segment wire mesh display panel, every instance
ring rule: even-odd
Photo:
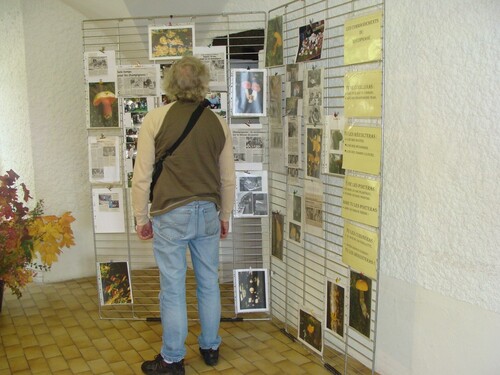
[[[137,18],[87,20],[82,22],[83,44],[84,52],[107,51],[115,51],[116,65],[129,65],[138,66],[171,62],[175,61],[149,60],[148,32],[149,26],[173,26],[192,25],[194,30],[195,47],[226,46],[227,80],[227,92],[231,92],[230,69],[253,68],[258,66],[258,54],[264,47],[264,35],[267,16],[267,12],[248,12],[207,15],[173,15]],[[151,241],[140,241],[135,233],[130,191],[125,176],[120,183],[106,184],[92,183],[92,189],[119,189],[123,194],[125,230],[123,233],[95,233],[95,255],[97,263],[106,265],[126,262],[129,268],[132,299],[123,303],[100,303],[100,317],[108,319],[143,319],[154,320],[159,319],[158,295],[159,291],[159,275],[153,254]],[[258,312],[239,314],[235,312],[233,276],[233,269],[269,267],[269,231],[266,218],[238,218],[231,221],[232,231],[226,240],[221,241],[220,256],[220,276],[223,319],[269,319],[269,313]],[[123,168],[126,157],[126,139],[128,135],[124,133],[124,127],[121,123],[119,128],[88,128],[88,137],[119,137],[123,154],[121,162],[121,176],[125,175]],[[196,283],[188,253],[188,271],[186,283],[188,312],[188,319],[197,319]],[[227,116],[228,123],[259,123],[259,118],[234,118]],[[267,136],[267,129],[263,127],[255,131]],[[100,293],[102,294],[109,285],[102,285]],[[160,106],[160,99],[156,97],[156,106]],[[267,155],[263,155],[263,163],[266,164]],[[90,106],[87,94],[86,109]],[[231,100],[228,94],[228,109]]]
[[[342,261],[344,222],[342,215],[342,197],[345,177],[321,173],[320,178],[324,187],[322,207],[323,211],[323,228],[322,235],[303,233],[303,244],[288,239],[286,223],[290,221],[290,194],[302,189],[307,175],[305,166],[298,171],[298,183],[292,182],[287,170],[270,172],[271,210],[284,217],[284,246],[282,258],[271,256],[272,286],[272,316],[282,328],[283,332],[292,339],[300,338],[299,310],[304,306],[323,321],[327,319],[327,282],[338,285],[344,299],[342,314],[342,330],[322,329],[323,352],[319,353],[327,369],[336,374],[356,374],[359,367],[368,367],[374,371],[378,283],[374,278],[371,282],[370,302],[363,300],[369,307],[369,327],[362,334],[349,325],[349,297],[351,268]],[[269,74],[283,76],[282,94],[283,113],[287,113],[287,65],[296,63],[300,46],[299,28],[324,20],[323,42],[321,58],[301,62],[303,70],[322,69],[324,73],[323,101],[322,106],[325,115],[344,114],[344,75],[349,72],[379,69],[384,75],[383,58],[374,62],[344,65],[344,24],[348,20],[384,10],[384,0],[324,0],[318,1],[293,1],[269,11],[268,18],[269,22],[278,17],[282,17],[283,64],[269,68]],[[299,114],[299,123],[302,130],[301,144],[302,160],[306,158],[306,118]],[[362,123],[379,128],[383,128],[383,116],[376,118],[364,118]],[[358,176],[382,181],[382,175],[374,176],[347,170],[345,176]],[[360,119],[348,118],[347,124],[355,124]],[[382,57],[383,53],[383,35],[382,31]],[[360,292],[360,298],[366,296]]]

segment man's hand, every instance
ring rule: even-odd
[[[136,230],[138,237],[142,240],[148,240],[152,238],[153,238],[153,233],[152,222],[148,220],[148,223],[144,225],[138,225],[136,226]]]
[[[221,229],[220,232],[220,237],[221,239],[225,239],[227,236],[229,232],[229,223],[228,221],[224,221],[220,220]]]

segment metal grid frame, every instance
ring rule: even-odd
[[[175,15],[133,18],[86,20],[82,22],[83,46],[84,52],[104,50],[115,50],[116,65],[138,65],[166,63],[166,60],[150,61],[148,55],[148,26],[179,25],[189,24],[195,26],[195,46],[211,46],[214,40],[231,47],[227,49],[228,83],[228,93],[231,91],[230,69],[255,67],[257,62],[250,59],[250,55],[256,52],[237,51],[238,59],[233,59],[233,48],[241,47],[240,43],[251,50],[263,50],[264,32],[267,20],[267,12],[231,13],[199,15]],[[95,233],[94,238],[96,262],[128,261],[130,269],[134,303],[130,305],[99,306],[99,314],[102,319],[122,319],[159,320],[158,294],[159,290],[159,276],[152,250],[152,243],[139,240],[135,234],[130,192],[122,176],[123,183],[117,184],[92,184],[92,188],[121,188],[123,192],[126,233],[106,234]],[[240,315],[235,313],[234,302],[233,269],[269,267],[269,231],[265,218],[240,218],[232,220],[232,230],[227,239],[221,242],[219,268],[222,308],[222,320],[270,319],[270,313],[255,313]],[[189,320],[197,320],[196,284],[192,267],[188,267],[188,273],[186,283],[186,297]],[[123,152],[125,152],[125,136],[123,126],[111,129],[88,129],[88,136],[118,136],[121,140]],[[232,36],[245,31],[262,29],[262,41],[249,36]],[[245,121],[254,122],[252,118],[231,118],[228,112],[228,120],[230,124]],[[121,160],[122,175],[124,176],[123,160]],[[258,132],[267,133],[265,127]],[[228,95],[228,109],[230,104],[230,99]],[[264,155],[265,162],[268,155]],[[245,54],[249,55],[247,60]]]
[[[300,246],[284,239],[283,261],[271,256],[273,317],[282,327],[282,332],[294,340],[297,332],[297,314],[300,306],[308,306],[324,318],[326,294],[325,287],[326,280],[339,280],[344,281],[347,302],[350,268],[342,262],[342,242],[344,221],[341,214],[343,183],[344,178],[322,174],[321,179],[324,185],[324,237],[320,238],[306,233],[304,237],[304,245]],[[325,29],[321,59],[301,63],[307,69],[324,68],[324,115],[331,115],[335,112],[343,113],[344,97],[344,76],[347,71],[380,69],[384,77],[383,54],[382,61],[355,65],[343,65],[343,29],[345,20],[384,9],[384,0],[324,0],[314,1],[296,0],[270,10],[268,16],[269,21],[278,16],[283,16],[283,28],[284,64],[293,64],[298,47],[298,28],[310,22],[325,20]],[[376,280],[372,280],[371,323],[370,340],[345,324],[344,340],[324,330],[323,336],[324,350],[321,358],[326,368],[336,374],[344,374],[357,373],[356,367],[361,364],[375,371],[375,348],[378,284]],[[289,187],[286,175],[274,172],[270,174],[270,189],[274,194],[270,197],[271,211],[284,213],[286,224],[287,198]],[[377,119],[363,119],[363,122],[383,129],[383,107],[382,117]],[[285,66],[270,67],[270,74],[285,75]],[[346,170],[346,175],[373,176]],[[299,174],[299,179],[303,181],[303,170]],[[344,307],[347,316],[348,302]],[[306,150],[303,142],[301,150]],[[378,178],[382,181],[382,171]]]

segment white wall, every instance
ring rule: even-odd
[[[93,232],[91,217],[90,188],[88,180],[88,166],[87,135],[84,110],[83,59],[81,28],[82,16],[57,0],[31,0],[22,2],[23,25],[24,41],[20,42],[24,49],[26,58],[27,86],[33,157],[37,198],[45,200],[45,213],[61,214],[65,211],[71,211],[76,219],[72,226],[75,234],[76,246],[65,250],[58,262],[54,264],[51,271],[45,273],[44,280],[50,282],[93,275],[95,271]]]
[[[30,117],[28,109],[27,83],[25,57],[23,23],[23,18],[21,6],[21,0],[8,0],[0,2],[0,38],[2,45],[2,52],[0,56],[0,151],[0,174],[2,175],[12,168],[20,177],[20,181],[25,183],[32,192],[32,197],[35,193],[34,171],[32,164],[31,134],[30,127]]]
[[[499,220],[500,200],[497,185],[500,180],[500,137],[498,95],[499,91],[499,27],[500,5],[499,1],[479,0],[406,1],[386,0],[385,27],[385,91],[384,158],[380,295],[379,304],[376,367],[383,374],[500,374],[500,358],[497,345],[500,334],[500,234]]]

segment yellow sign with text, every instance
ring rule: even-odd
[[[381,145],[381,128],[377,127],[351,126],[346,126],[344,130],[344,148],[342,168],[376,175],[380,175]]]
[[[342,261],[354,269],[364,274],[370,278],[376,280],[377,278],[377,265],[378,243],[378,233],[351,224],[346,222],[344,226],[343,242]]]
[[[382,11],[365,16],[352,19],[346,21],[344,27],[344,64],[347,65],[374,61],[378,61],[382,59]]]
[[[382,70],[372,70],[370,71],[359,71],[346,73],[344,80],[344,108],[346,117],[381,117],[382,89]]]
[[[346,219],[358,222],[375,227],[379,227],[379,212],[380,190],[380,181],[351,176],[347,176],[344,180],[344,185],[342,199],[342,217]]]

